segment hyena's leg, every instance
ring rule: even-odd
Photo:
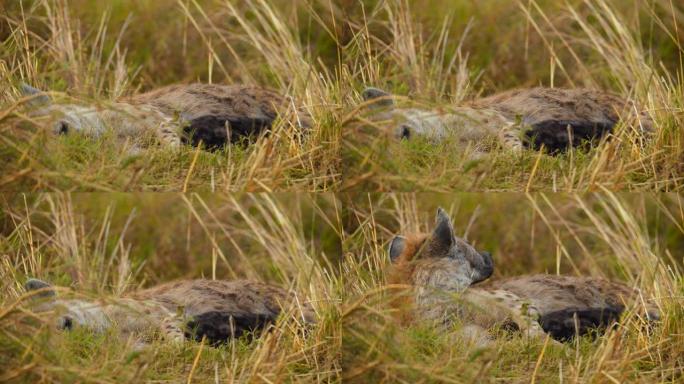
[[[521,151],[523,148],[523,143],[521,137],[521,127],[520,123],[514,122],[505,124],[500,130],[499,133],[499,138],[503,146],[507,148],[511,149],[515,151]]]
[[[170,341],[177,343],[181,343],[185,341],[184,322],[181,316],[175,315],[170,315],[161,319],[160,328],[161,333],[164,339]]]
[[[179,131],[178,123],[171,121],[166,121],[159,124],[156,131],[157,136],[160,142],[164,145],[172,148],[176,148],[180,147],[181,143],[181,138],[178,131]]]
[[[535,339],[543,341],[548,337],[552,345],[562,345],[559,341],[554,338],[552,334],[547,333],[541,326],[539,321],[540,317],[540,313],[538,309],[527,302],[521,300],[517,306],[518,313],[520,314],[517,322],[520,327],[521,332],[527,337],[531,339]]]
[[[493,340],[488,330],[481,326],[472,324],[466,324],[459,329],[457,333],[460,338],[464,340],[468,343],[471,343],[478,347],[486,347],[491,345]]]
[[[531,118],[528,118],[527,127],[525,131],[525,139],[526,145],[536,150],[538,150],[543,147],[551,154],[559,153],[573,147],[577,147],[583,143],[594,143],[610,132],[611,132],[616,122],[610,121],[591,121],[547,120],[535,121]]]

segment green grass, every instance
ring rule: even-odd
[[[299,382],[682,382],[684,362],[684,282],[680,250],[684,248],[684,208],[677,194],[650,195],[644,191],[680,191],[684,169],[684,92],[681,42],[684,38],[684,9],[677,1],[500,0],[345,1],[83,0],[28,0],[0,2],[0,190],[15,192],[0,194],[0,382],[100,382]],[[458,338],[458,326],[444,331],[427,324],[402,324],[387,305],[395,291],[385,288],[386,247],[393,235],[429,229],[437,205],[451,210],[457,232],[495,256],[495,278],[541,272],[610,277],[637,286],[655,297],[664,314],[661,324],[649,331],[627,316],[615,331],[595,340],[585,338],[564,346],[548,345],[501,333],[492,347],[480,348]],[[267,335],[214,348],[191,342],[178,347],[156,340],[139,352],[115,333],[55,332],[48,318],[32,315],[23,301],[21,283],[34,275],[91,297],[106,297],[178,278],[251,278],[291,287],[314,300],[319,322],[303,335],[284,322]],[[456,147],[454,139],[438,145],[419,140],[406,142],[391,139],[383,128],[364,125],[359,92],[371,84],[431,106],[445,107],[515,87],[552,86],[601,88],[638,101],[655,118],[655,134],[643,144],[635,139],[629,123],[621,125],[612,139],[590,149],[552,157],[530,151],[515,153],[495,146],[482,157]],[[286,134],[284,125],[250,146],[233,145],[215,153],[187,147],[172,151],[150,142],[138,149],[117,139],[113,132],[98,140],[49,135],[50,121],[30,119],[16,86],[22,81],[82,102],[99,104],[173,83],[203,82],[260,84],[294,96],[313,116],[314,126],[301,143]],[[598,191],[602,194],[457,194],[453,191]],[[446,192],[450,193],[366,194],[371,191]],[[70,194],[17,193],[69,190]],[[317,193],[245,194],[252,191]],[[187,195],[160,193],[169,191],[198,192]],[[636,191],[640,194],[613,194],[608,191]]]
[[[57,194],[4,197],[0,219],[0,252],[2,256],[0,294],[0,382],[80,382],[103,383],[138,382],[201,382],[214,381],[339,382],[339,365],[340,331],[336,305],[341,302],[342,284],[339,276],[328,273],[341,259],[335,196],[259,195],[238,196],[158,194]],[[252,339],[245,337],[217,348],[193,342],[178,345],[153,338],[143,349],[134,347],[134,341],[120,338],[114,328],[103,335],[84,331],[57,332],[49,314],[34,314],[21,286],[27,277],[38,277],[70,289],[59,293],[66,296],[75,293],[89,298],[108,297],[160,282],[181,278],[203,277],[224,279],[251,278],[295,289],[311,299],[317,314],[317,324],[303,332],[284,317],[271,331]]]
[[[343,343],[342,364],[344,382],[396,382],[451,383],[474,382],[645,382],[677,382],[682,380],[682,295],[684,291],[681,255],[669,256],[684,242],[680,198],[674,195],[665,196],[596,194],[584,196],[564,195],[527,195],[509,194],[376,194],[354,205],[356,221],[343,243],[351,257],[345,266],[348,278],[348,299],[343,309]],[[655,297],[663,312],[663,321],[651,330],[629,315],[625,316],[615,329],[596,339],[588,336],[563,345],[557,345],[499,331],[493,345],[484,347],[469,343],[458,335],[460,323],[445,330],[428,324],[402,320],[397,314],[398,309],[389,305],[391,298],[406,293],[383,286],[388,262],[385,249],[392,235],[430,230],[436,206],[450,207],[457,234],[466,236],[478,249],[492,251],[496,271],[492,279],[529,273],[543,272],[606,277],[634,284]]]
[[[233,381],[343,382],[468,382],[472,381],[563,382],[679,382],[683,374],[684,280],[681,273],[684,262],[678,252],[684,245],[682,201],[678,195],[614,194],[567,195],[481,194],[372,194],[368,195],[302,194],[80,194],[4,195],[0,219],[0,362],[4,368],[0,378],[10,382],[164,382],[220,380]],[[628,313],[614,330],[596,339],[586,337],[563,346],[528,340],[522,336],[494,330],[495,342],[487,347],[473,345],[459,336],[459,323],[448,329],[398,319],[389,302],[402,291],[385,287],[385,273],[389,264],[385,249],[393,235],[429,230],[437,206],[451,210],[457,234],[464,236],[478,249],[491,251],[496,265],[493,278],[543,272],[612,278],[640,288],[662,308],[662,322],[649,329]],[[178,278],[252,278],[293,288],[313,299],[319,322],[304,334],[284,320],[267,334],[215,348],[192,342],[177,346],[154,338],[146,348],[137,351],[131,341],[118,338],[115,328],[102,336],[86,332],[64,333],[54,330],[49,315],[33,315],[20,287],[29,275],[43,278],[85,297],[107,297]]]
[[[2,6],[7,17],[0,21],[1,58],[0,131],[4,168],[0,188],[14,190],[36,189],[163,191],[194,190],[240,191],[423,190],[435,191],[482,190],[679,190],[681,185],[683,144],[682,129],[682,7],[668,0],[653,2],[604,0],[597,2],[575,0],[563,3],[545,0],[506,2],[491,0],[474,3],[425,0],[420,3],[390,2],[341,3],[248,1],[236,4],[202,0],[167,2],[121,0],[97,5],[85,0],[69,1],[16,1]],[[150,145],[133,160],[115,139],[74,146],[70,143],[46,144],[57,140],[43,133],[50,125],[45,121],[28,122],[15,87],[21,80],[87,102],[101,102],[168,84],[194,81],[256,84],[271,87],[293,96],[314,116],[314,127],[301,144],[281,133],[243,149],[235,146],[224,152],[196,155],[191,147],[174,153]],[[379,86],[438,107],[457,104],[480,96],[517,87],[544,86],[592,87],[612,91],[639,102],[655,119],[655,133],[644,144],[635,139],[630,122],[617,131],[612,140],[585,153],[554,158],[529,151],[519,156],[497,148],[476,161],[453,146],[403,145],[380,131],[358,126],[359,91],[369,85]]]

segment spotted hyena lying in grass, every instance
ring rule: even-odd
[[[311,306],[305,299],[278,287],[254,281],[187,280],[168,283],[131,293],[122,298],[94,300],[65,299],[59,298],[55,289],[47,282],[30,278],[25,284],[25,290],[35,293],[31,299],[32,309],[38,313],[49,311],[54,317],[54,325],[60,330],[69,330],[81,327],[96,332],[103,332],[110,329],[115,330],[125,337],[132,336],[141,342],[146,334],[157,334],[166,340],[181,341],[188,339],[201,340],[204,336],[211,344],[219,343],[244,334],[262,330],[273,324],[284,310],[296,316],[301,323],[314,323],[314,312]]]
[[[245,138],[257,136],[270,129],[276,118],[286,119],[298,131],[304,131],[311,126],[310,116],[299,106],[295,106],[292,99],[271,90],[255,86],[202,84],[174,85],[122,99],[117,102],[98,105],[65,104],[55,103],[41,91],[23,83],[22,91],[25,96],[30,96],[31,117],[49,117],[52,131],[57,134],[81,134],[97,137],[110,130],[118,137],[137,139],[147,136],[154,136],[164,145],[176,147],[183,143],[197,145],[201,142],[208,148],[218,148]]]
[[[440,109],[398,108],[390,94],[377,88],[366,88],[362,95],[373,112],[371,118],[376,121],[390,120],[393,135],[399,138],[425,137],[436,142],[452,137],[465,145],[469,144],[482,151],[482,143],[498,142],[506,147],[518,150],[525,148],[539,149],[543,147],[552,154],[557,152],[599,139],[612,131],[619,120],[634,122],[640,133],[652,132],[652,121],[648,114],[638,109],[636,104],[609,93],[584,89],[533,88],[510,91],[475,101],[465,106],[456,106]]]
[[[548,275],[528,275],[509,278],[485,284],[473,285],[488,279],[494,271],[492,256],[486,252],[480,252],[463,240],[455,236],[451,220],[445,211],[438,209],[435,230],[430,234],[394,237],[389,248],[389,254],[392,264],[388,280],[391,284],[407,284],[413,287],[410,306],[418,318],[445,324],[459,322],[464,326],[460,329],[467,336],[484,343],[491,337],[490,330],[497,329],[520,331],[532,337],[545,337],[548,333],[554,340],[565,341],[576,335],[583,335],[604,330],[617,321],[626,309],[632,307],[646,319],[653,320],[659,317],[658,309],[648,304],[644,310],[640,291],[623,284],[596,278]]]

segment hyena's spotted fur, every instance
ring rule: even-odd
[[[285,119],[301,133],[311,126],[311,116],[300,106],[296,106],[291,98],[261,87],[240,85],[190,84],[169,86],[109,103],[93,106],[69,104],[56,104],[40,91],[27,85],[22,86],[25,95],[34,95],[32,116],[50,115],[53,121],[52,130],[59,134],[79,133],[97,137],[109,129],[122,138],[139,139],[146,136],[154,136],[164,145],[176,147],[184,143],[198,145],[201,141],[207,148],[217,148],[244,138],[257,136],[269,129],[277,118]]]
[[[392,120],[393,134],[400,138],[408,139],[421,136],[437,142],[449,137],[455,138],[464,145],[471,145],[481,151],[486,151],[492,142],[497,141],[506,147],[516,150],[526,148],[539,149],[543,147],[551,154],[598,139],[611,132],[620,119],[630,121],[637,119],[635,124],[643,135],[652,131],[652,121],[647,113],[639,109],[635,103],[610,93],[595,90],[544,88],[543,87],[510,91],[474,101],[465,105],[431,110],[418,108],[401,108],[396,106],[390,94],[377,88],[367,88],[362,95],[373,111],[372,120]]]
[[[25,285],[27,291],[40,290],[33,308],[37,312],[53,311],[56,327],[65,330],[81,327],[97,332],[113,328],[125,336],[134,335],[137,339],[149,332],[157,333],[167,340],[182,341],[188,338],[199,340],[205,338],[211,343],[219,343],[244,334],[261,330],[273,323],[284,310],[296,315],[302,324],[313,323],[315,319],[313,309],[306,299],[278,287],[259,282],[243,280],[230,281],[197,279],[172,282],[133,292],[121,298],[113,299],[83,300],[58,298],[55,291],[49,284],[37,279],[29,279]]]
[[[497,327],[518,330],[531,337],[544,337],[548,334],[556,340],[566,340],[577,334],[584,335],[595,329],[600,330],[617,320],[626,308],[641,302],[640,292],[623,284],[595,278],[547,275],[525,275],[471,286],[489,278],[494,270],[490,253],[480,252],[463,240],[455,236],[451,220],[443,209],[438,209],[436,227],[432,233],[408,236],[396,236],[390,244],[389,253],[392,264],[388,279],[391,284],[405,284],[412,287],[414,311],[420,319],[448,323],[456,320],[464,325],[463,332],[480,340],[487,338],[490,330]],[[646,319],[658,319],[658,309],[648,304],[643,312]]]

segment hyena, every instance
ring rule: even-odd
[[[146,334],[158,334],[164,339],[174,341],[193,339],[199,341],[203,338],[213,344],[219,343],[267,328],[283,313],[294,314],[303,325],[315,322],[315,313],[310,303],[303,297],[279,287],[255,281],[241,280],[230,281],[197,279],[171,282],[130,293],[121,298],[89,300],[59,298],[55,289],[49,283],[36,279],[29,279],[25,284],[26,292],[33,292],[31,303],[35,312],[50,312],[56,328],[62,330],[71,330],[79,327],[96,332],[103,332],[112,328],[125,337],[133,336],[141,342]]]
[[[538,88],[513,90],[471,102],[462,106],[452,106],[440,109],[404,108],[397,107],[391,94],[376,88],[366,88],[361,95],[373,112],[372,120],[391,120],[393,135],[399,138],[424,137],[436,142],[452,136],[463,144],[474,145],[477,150],[486,150],[486,144],[500,142],[503,146],[517,150],[531,148],[537,150],[543,147],[550,153],[557,153],[571,147],[576,147],[585,142],[592,142],[611,132],[620,120],[635,121],[642,135],[652,131],[652,120],[646,112],[639,110],[635,103],[607,92],[585,89]]]
[[[436,226],[432,233],[407,236],[395,236],[389,246],[389,256],[392,263],[388,278],[388,283],[412,286],[411,307],[419,319],[434,321],[440,324],[462,323],[461,331],[479,341],[488,340],[492,329],[516,330],[533,337],[545,338],[549,334],[554,340],[565,341],[576,335],[592,334],[604,330],[616,321],[627,308],[634,307],[642,311],[646,320],[658,319],[658,309],[653,305],[639,306],[643,302],[640,291],[624,284],[591,277],[582,277],[547,275],[524,275],[483,284],[492,274],[494,270],[491,253],[478,251],[464,240],[455,236],[452,221],[445,211],[440,208],[437,213]]]
[[[197,146],[201,142],[211,150],[248,137],[254,137],[270,129],[276,118],[286,119],[300,134],[311,127],[311,117],[302,106],[295,105],[293,99],[266,88],[244,85],[193,84],[185,85],[172,85],[145,93],[121,99],[115,102],[98,105],[87,105],[54,103],[44,92],[22,83],[22,91],[25,96],[31,96],[32,116],[50,116],[52,131],[57,134],[68,134],[77,133],[97,137],[110,128],[118,137],[136,139],[146,136],[154,136],[164,145],[177,147],[183,143]]]

